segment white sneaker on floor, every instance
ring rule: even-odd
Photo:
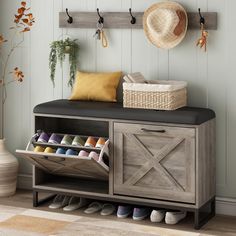
[[[151,222],[159,223],[160,222],[164,219],[166,212],[166,210],[161,209],[159,210],[153,210],[151,213],[150,218]]]
[[[64,211],[73,211],[83,207],[87,205],[88,204],[88,200],[85,198],[75,197],[71,197],[68,205],[63,208]]]
[[[183,211],[177,211],[175,212],[167,212],[165,218],[165,223],[168,224],[176,224],[181,220],[185,218],[187,214],[187,212]]]
[[[68,205],[70,198],[69,196],[59,195],[57,195],[54,199],[52,204],[49,205],[49,208],[52,209],[57,209],[65,207],[67,205]]]

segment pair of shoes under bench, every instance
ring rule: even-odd
[[[129,215],[133,214],[132,216],[133,220],[142,220],[149,216],[150,214],[150,209],[148,208],[143,207],[137,208],[133,208],[132,206],[128,205],[121,205],[118,207],[117,216],[119,218],[127,218]]]
[[[50,210],[51,209],[56,209],[63,208],[64,211],[73,211],[82,207],[86,205],[87,205],[87,199],[83,198],[73,197],[62,195],[57,195],[54,199],[52,203],[52,204],[49,205]]]
[[[91,214],[101,211],[100,214],[100,215],[105,216],[112,215],[116,210],[116,206],[112,204],[108,203],[103,204],[99,202],[92,202],[84,212],[87,214]]]
[[[184,211],[174,211],[166,212],[166,210],[162,209],[158,210],[153,210],[150,217],[151,222],[155,222],[158,223],[162,221],[165,217],[165,223],[168,224],[176,224],[180,221],[186,217],[187,213]]]

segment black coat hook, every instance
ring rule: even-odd
[[[200,18],[200,25],[204,25],[205,23],[205,19],[202,15],[201,13],[201,9],[199,8],[198,10]]]
[[[104,18],[100,15],[99,8],[97,8],[97,13],[99,17],[98,23],[101,24],[105,23],[104,22]]]
[[[132,10],[133,9],[129,8],[129,12],[132,18],[130,22],[131,24],[135,24],[136,23],[136,19],[132,14]]]
[[[73,18],[69,15],[68,8],[66,8],[66,13],[69,18],[68,18],[67,22],[70,24],[74,23],[73,22]]]

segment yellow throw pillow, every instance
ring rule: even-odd
[[[86,100],[97,101],[112,102],[116,102],[116,91],[122,74],[121,72],[107,73],[90,73],[78,72],[75,81],[73,88],[71,98],[70,96],[69,100]]]

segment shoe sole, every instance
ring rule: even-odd
[[[183,218],[173,221],[175,220],[166,220],[165,218],[165,223],[168,224],[173,225],[178,223],[184,219],[186,217],[181,217]]]
[[[125,215],[117,215],[118,218],[125,218],[130,217],[128,216],[132,213]]]
[[[53,209],[59,209],[65,207],[61,205],[62,206],[50,206],[49,204],[48,208]]]
[[[180,221],[165,221],[166,224],[174,225],[178,223]]]
[[[155,220],[151,219],[149,220],[153,223],[159,223],[163,221],[164,217],[163,218],[159,220]]]
[[[106,213],[102,213],[101,211],[100,215],[102,216],[106,216],[113,215],[114,211],[112,212]]]
[[[62,209],[65,211],[74,211],[80,208],[78,207],[72,208],[68,208],[66,207]]]
[[[143,220],[149,216],[147,215],[139,217],[133,217],[135,216],[131,217],[134,219],[132,220],[138,220],[136,221],[141,220]]]

